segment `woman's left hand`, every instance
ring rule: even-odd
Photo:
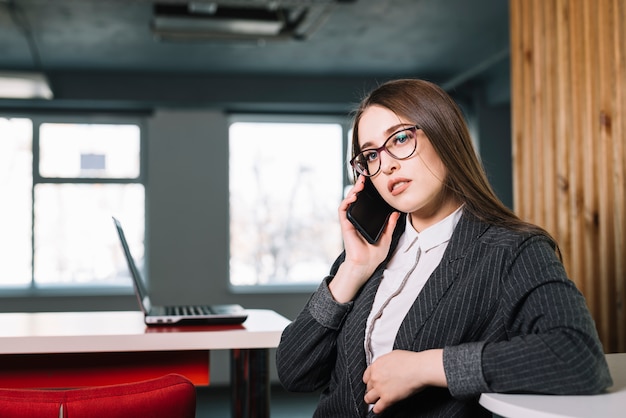
[[[395,350],[380,357],[369,366],[364,373],[363,380],[366,385],[365,403],[373,404],[374,413],[379,414],[391,405],[429,386],[448,387],[443,366],[443,349],[434,349],[420,352],[416,352],[400,350]]]

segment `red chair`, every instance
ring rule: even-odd
[[[162,377],[133,383],[72,389],[0,389],[0,417],[5,418],[195,418],[196,408],[196,392],[194,384],[182,375],[170,374]]]

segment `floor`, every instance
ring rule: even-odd
[[[286,392],[282,387],[277,385],[271,387],[270,412],[271,418],[311,418],[319,397],[318,393],[307,394]],[[197,389],[197,418],[226,418],[231,417],[230,396],[230,387],[204,387]]]

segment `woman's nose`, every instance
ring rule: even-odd
[[[391,156],[388,152],[382,152],[380,156],[381,162],[381,170],[386,173],[390,173],[398,169],[399,167],[399,161]]]

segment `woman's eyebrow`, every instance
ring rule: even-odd
[[[399,123],[397,124],[392,126],[388,128],[385,132],[387,136],[387,138],[398,131],[408,127],[413,126],[409,123]]]
[[[413,126],[409,123],[400,123],[387,128],[384,132],[385,136],[386,134],[385,140],[386,140],[392,135],[398,131],[409,126]],[[377,148],[373,143],[372,141],[366,141],[360,148],[361,152],[362,151],[366,149]]]

